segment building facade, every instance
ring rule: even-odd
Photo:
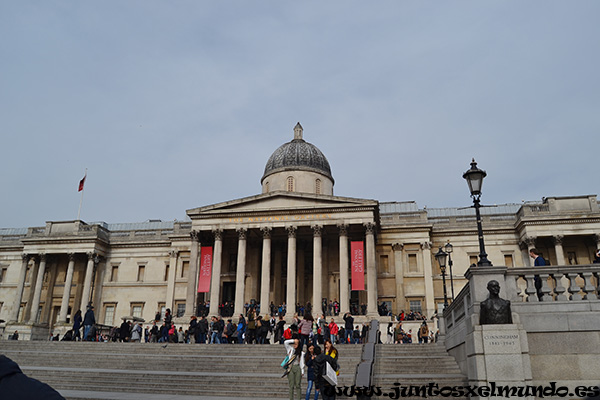
[[[44,333],[68,327],[71,315],[91,302],[95,307],[97,322],[107,325],[118,325],[122,316],[129,315],[151,320],[157,312],[169,307],[184,323],[197,311],[199,303],[210,302],[210,314],[218,314],[218,304],[233,304],[234,315],[242,314],[245,303],[260,302],[264,314],[269,303],[286,304],[289,310],[298,303],[316,305],[339,300],[341,312],[349,311],[352,305],[366,305],[367,316],[376,316],[380,303],[385,302],[393,313],[411,309],[432,316],[444,301],[441,273],[434,256],[439,247],[452,242],[452,279],[447,275],[448,297],[457,294],[465,283],[464,273],[471,264],[476,263],[479,250],[474,209],[422,209],[413,202],[395,202],[381,203],[376,200],[341,197],[333,194],[334,181],[328,161],[318,148],[304,140],[302,127],[298,123],[294,129],[294,139],[278,148],[268,160],[261,180],[262,194],[188,210],[188,221],[111,224],[76,221],[55,221],[40,227],[0,229],[0,319],[5,321],[7,332],[17,328],[35,338],[37,331]],[[487,255],[492,264],[519,267],[532,265],[527,251],[535,246],[552,265],[590,264],[600,244],[600,211],[595,195],[550,198],[537,202],[503,205],[482,209]],[[353,240],[364,242],[365,291],[351,291],[350,244]],[[202,247],[212,247],[212,273],[209,293],[197,293]]]

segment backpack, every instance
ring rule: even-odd
[[[292,332],[290,328],[289,328],[285,330],[283,334],[284,339],[286,339],[287,340],[292,338]]]

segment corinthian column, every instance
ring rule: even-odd
[[[178,250],[171,250],[169,254],[170,258],[169,263],[169,267],[167,279],[166,307],[173,310],[174,306],[174,296],[176,275],[178,255],[179,254]],[[187,304],[186,307],[187,310]]]
[[[562,266],[562,265],[566,265],[563,247],[562,245],[564,237],[565,236],[559,235],[552,237],[555,246],[555,250],[557,261],[557,265]]]
[[[339,227],[339,261],[340,283],[340,312],[342,316],[349,311],[349,273],[348,238],[347,233],[348,225],[341,224]]]
[[[66,277],[59,315],[59,324],[63,324],[67,322],[66,321],[68,313],[68,309],[70,298],[70,294],[72,283],[74,271],[75,259],[75,253],[68,253],[69,260]]]
[[[296,279],[296,226],[290,226],[286,228],[288,233],[288,248],[287,271],[287,291],[286,296],[287,312],[286,317],[292,317],[295,311],[296,301],[296,289],[295,285]]]
[[[27,268],[29,261],[29,255],[24,253],[22,256],[22,264],[17,285],[15,298],[14,301],[10,316],[10,322],[17,322],[23,293],[26,276]]]
[[[213,267],[211,280],[210,299],[210,306],[209,311],[210,315],[218,315],[219,308],[220,290],[221,269],[222,259],[222,237],[223,231],[219,229],[213,231],[214,237],[214,250]]]
[[[88,259],[85,276],[84,283],[84,287],[81,302],[80,309],[85,314],[86,307],[90,301],[91,285],[93,276],[94,264],[94,260],[95,254],[89,251],[88,255]]]
[[[186,302],[185,315],[188,316],[194,315],[197,286],[198,269],[199,249],[199,231],[191,231],[190,234],[191,241],[189,269],[188,270],[186,297]]]
[[[271,256],[271,227],[263,227],[261,230],[263,234],[262,268],[261,273],[261,291],[260,302],[261,310],[263,314],[268,310],[270,311],[269,305],[270,305],[269,299],[270,289],[270,278]]]
[[[367,280],[367,315],[370,317],[374,317],[378,316],[377,299],[377,270],[376,263],[374,231],[375,227],[374,223],[366,223],[364,225],[366,229],[366,246]]]
[[[313,311],[314,315],[320,315],[322,312],[321,301],[322,303],[322,273],[323,275],[322,266],[322,226],[314,225],[313,227]]]
[[[400,243],[396,243],[391,246],[394,252],[395,277],[396,289],[396,308],[395,313],[400,315],[400,311],[404,308],[405,301],[404,290],[404,281],[403,262],[402,264],[403,256],[402,252],[404,245]]]
[[[43,283],[46,265],[46,254],[42,253],[40,256],[40,263],[38,268],[38,272],[36,281],[30,314],[30,323],[38,323],[37,318],[39,309],[41,294]]]
[[[431,242],[427,241],[428,242],[421,243],[423,262],[424,269],[425,291],[426,315],[429,317],[433,315],[435,311],[435,298],[433,284],[433,272],[432,265],[431,246]]]
[[[236,289],[234,307],[234,314],[236,315],[243,314],[244,310],[245,279],[246,261],[246,235],[247,231],[244,227],[237,230],[238,234],[238,250],[237,261],[236,284]]]

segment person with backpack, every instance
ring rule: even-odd
[[[244,336],[246,329],[246,321],[243,315],[244,314],[240,314],[238,321],[237,330],[236,329],[237,335],[237,343],[240,344],[244,343],[243,338],[244,340]]]

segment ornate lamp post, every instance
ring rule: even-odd
[[[450,278],[451,283],[451,287],[452,301],[454,301],[453,275],[452,268],[453,263],[451,258],[451,254],[453,251],[453,247],[452,245],[449,241],[444,247],[445,252],[448,254],[448,262]]]
[[[487,175],[486,172],[477,168],[477,164],[473,158],[471,165],[471,168],[463,174],[463,178],[467,181],[471,195],[473,199],[477,222],[479,242],[480,252],[479,257],[478,266],[492,266],[492,263],[487,259],[487,255],[485,251],[483,232],[481,221],[480,208],[480,204],[481,190],[483,179]]]
[[[439,247],[439,251],[435,254],[435,257],[440,267],[441,272],[443,280],[444,302],[444,307],[448,306],[447,292],[446,285],[446,281],[445,277],[446,273],[446,258],[448,254],[442,250],[442,247]]]

